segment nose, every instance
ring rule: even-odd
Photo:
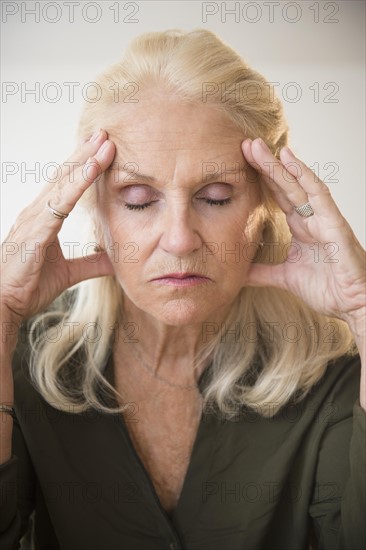
[[[197,250],[201,247],[202,243],[198,230],[196,217],[189,204],[184,201],[178,201],[173,204],[167,204],[162,215],[162,232],[160,241],[160,245],[165,252],[180,257],[186,256]]]

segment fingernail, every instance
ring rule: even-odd
[[[89,141],[91,142],[95,142],[98,138],[100,134],[102,129],[97,129],[99,130],[95,131]]]
[[[285,153],[286,154],[292,157],[293,158],[295,158],[295,156],[291,149],[287,146],[284,146],[282,149]]]
[[[261,146],[263,150],[268,151],[270,151],[268,147],[265,143],[260,137],[258,140],[259,145]]]
[[[109,144],[109,142],[108,140],[104,142],[99,149],[96,155],[96,157],[103,158],[105,154],[105,152]]]

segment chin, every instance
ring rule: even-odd
[[[150,311],[149,313],[159,321],[172,326],[181,326],[192,325],[206,321],[212,311],[208,303],[206,308],[202,302],[191,299],[174,299],[166,303],[157,311]]]

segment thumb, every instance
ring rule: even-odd
[[[107,252],[103,251],[87,256],[67,260],[69,272],[70,287],[84,280],[109,275],[115,276],[115,272],[114,268],[108,256]]]
[[[274,265],[270,264],[262,264],[252,263],[249,271],[247,274],[245,282],[245,286],[256,286],[260,287],[267,286],[283,289],[287,288],[284,281],[284,263]]]

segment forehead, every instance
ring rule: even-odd
[[[243,132],[223,113],[211,105],[205,104],[193,104],[167,98],[150,100],[145,99],[133,104],[125,104],[115,109],[113,115],[113,121],[108,128],[109,136],[116,144],[116,159],[122,160],[125,155],[133,155],[145,158],[150,155],[171,156],[188,152],[190,157],[207,155],[214,153],[226,155],[236,149],[236,155],[240,149],[240,144],[244,137]]]

